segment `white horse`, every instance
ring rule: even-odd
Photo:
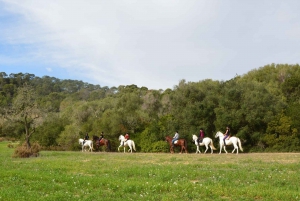
[[[84,139],[79,139],[79,143],[82,147],[82,153],[85,147],[89,147],[88,151],[91,151],[92,153],[93,147],[93,141],[91,140],[85,140],[85,142],[83,145]]]
[[[227,137],[225,141],[226,145],[233,145],[234,147],[233,151],[232,152],[233,154],[236,149],[236,154],[238,154],[238,145],[241,151],[243,151],[243,148],[242,148],[240,139],[237,137],[231,136],[233,137],[230,137],[228,141]],[[220,153],[221,155],[222,147],[224,147],[224,151],[225,151],[227,155],[228,151],[227,153],[226,148],[224,145],[224,140],[223,142],[224,134],[222,132],[218,131],[215,136],[215,138],[218,138],[219,136],[220,151],[219,155]]]
[[[125,141],[125,137],[122,135],[119,136],[120,146],[118,148],[118,152],[120,147],[124,147],[124,154],[125,152],[125,147],[127,146],[129,147],[128,152],[131,151],[132,154],[132,148],[135,152],[136,150],[134,141],[129,139],[130,140]]]
[[[194,142],[197,147],[196,153],[201,153],[200,148],[199,150],[199,146],[205,146],[206,148],[205,153],[204,151],[204,155],[207,151],[209,146],[211,149],[211,154],[214,152],[212,151],[217,149],[214,147],[212,139],[208,137],[203,138],[202,142],[200,143],[198,143],[198,137],[195,135],[192,136]]]

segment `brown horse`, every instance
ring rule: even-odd
[[[106,146],[106,151],[111,151],[111,148],[110,141],[104,138],[102,138],[99,142],[99,137],[95,136],[93,136],[93,141],[94,141],[96,146],[96,150],[99,150],[100,148],[100,146]]]
[[[181,148],[180,154],[181,153],[182,153],[184,149],[186,154],[187,152],[187,143],[185,139],[177,139],[179,140],[175,141],[174,146],[180,146]],[[172,144],[172,140],[173,138],[169,136],[166,136],[165,139],[169,144],[170,148],[170,152],[173,153],[174,153],[174,150]]]

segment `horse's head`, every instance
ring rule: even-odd
[[[166,136],[165,139],[168,143],[171,139],[171,137],[170,136]]]
[[[125,139],[123,135],[120,135],[119,137],[119,141],[124,141],[124,139]]]
[[[192,136],[194,142],[195,141],[199,138],[195,135],[195,134]]]
[[[223,133],[219,131],[218,131],[215,136],[215,138],[222,137],[223,135]]]

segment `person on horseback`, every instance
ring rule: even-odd
[[[88,140],[89,140],[89,136],[87,132],[84,138],[83,145],[87,139]]]
[[[231,135],[230,129],[228,125],[226,128],[226,132],[225,132],[223,140],[224,142],[224,146],[226,146],[226,145],[225,141],[227,137],[228,139],[228,141]]]
[[[102,131],[99,138],[99,144],[100,142],[104,137],[104,133]]]
[[[172,147],[174,147],[174,142],[179,139],[179,135],[177,130],[172,140]]]
[[[199,134],[199,136],[198,143],[202,143],[203,139],[205,134],[202,128],[201,127]]]
[[[125,137],[125,143],[128,139],[129,140],[130,137],[128,133],[126,133],[124,137]]]
[[[126,133],[124,137],[125,137],[125,140],[123,142],[123,147],[125,143],[128,139],[129,140],[130,137],[128,133]]]

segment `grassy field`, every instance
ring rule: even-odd
[[[42,151],[39,157],[26,159],[12,158],[13,149],[7,147],[8,142],[0,142],[0,169],[0,200],[8,201],[13,200],[88,200],[110,200],[114,201],[125,200],[205,200],[268,200],[272,201],[279,200],[300,200],[300,153],[278,153],[224,154],[177,154],[121,153],[99,153]]]

